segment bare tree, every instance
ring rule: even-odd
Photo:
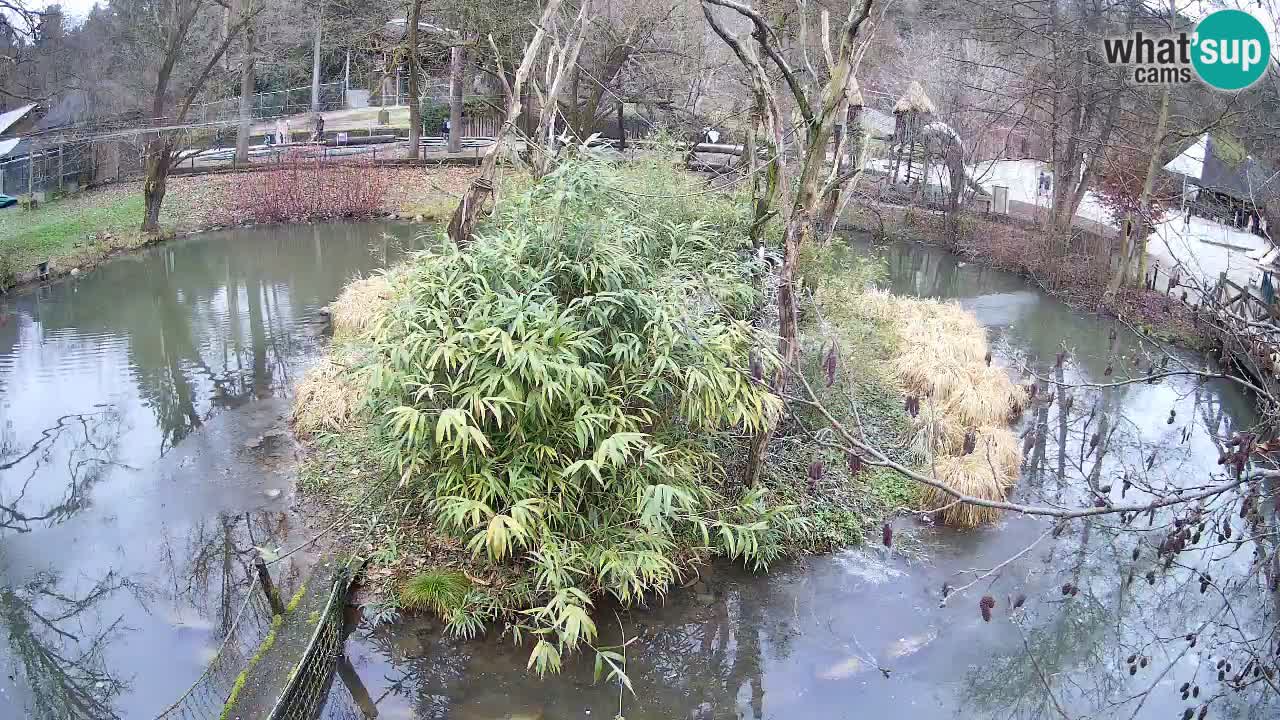
[[[64,88],[73,75],[63,40],[63,15],[59,6],[30,3],[23,0],[0,0],[0,110],[12,109],[10,105],[44,101]]]
[[[1054,174],[1049,222],[1062,247],[1070,234],[1076,211],[1095,177],[1101,157],[1120,118],[1125,82],[1121,68],[1107,65],[1098,49],[1104,36],[1118,33],[1131,26],[1141,3],[1102,4],[1080,0],[1057,0],[1053,2],[1012,5],[973,0],[976,38],[997,50],[995,59],[988,55],[962,60],[964,67],[989,76],[993,59],[997,60],[1004,76],[1003,89],[996,94],[1005,100],[998,113],[1015,115],[1043,144]]]
[[[249,163],[248,152],[253,111],[253,99],[256,77],[255,70],[256,58],[255,30],[253,19],[244,21],[244,39],[240,71],[240,86],[239,119],[236,142],[236,161],[240,163]],[[238,0],[235,12],[240,16],[253,16],[254,0]]]
[[[503,125],[496,136],[495,141],[486,151],[479,174],[473,180],[453,214],[447,229],[447,234],[452,241],[461,245],[470,241],[476,223],[481,215],[489,210],[496,198],[497,170],[498,155],[505,142],[513,133],[523,110],[522,99],[523,88],[537,60],[548,29],[559,12],[561,0],[547,0],[534,34],[526,46],[522,61],[514,73],[512,82],[507,81],[506,69],[502,66],[500,53],[491,36],[488,40],[499,65],[497,76],[502,79],[507,106]]]
[[[314,33],[311,54],[312,62],[311,85],[311,112],[316,113],[320,112],[321,60],[323,32],[324,4],[322,0],[318,0],[315,13]]]
[[[410,0],[410,9],[408,14],[406,31],[408,63],[409,143],[408,158],[415,159],[419,156],[421,127],[422,123],[419,87],[420,80],[419,29],[422,5],[422,0]]]
[[[792,68],[782,51],[779,33],[758,10],[733,0],[703,0],[704,16],[715,32],[733,51],[752,76],[753,87],[765,110],[765,122],[773,141],[772,155],[764,161],[772,165],[770,171],[782,176],[783,116],[779,95],[764,64],[768,62],[780,75],[805,129],[798,176],[790,183],[795,192],[790,197],[783,235],[783,257],[778,286],[778,352],[783,368],[773,382],[776,388],[785,383],[785,373],[794,365],[798,350],[798,323],[795,281],[800,248],[815,235],[818,208],[822,198],[860,172],[860,166],[841,173],[839,163],[828,168],[827,152],[838,114],[847,111],[849,99],[856,86],[855,71],[862,52],[859,35],[870,18],[874,0],[866,0],[851,7],[835,38],[835,49],[825,54],[831,59],[825,81],[810,71],[807,76]],[[723,8],[748,21],[759,50],[726,27],[712,8]],[[772,427],[754,437],[745,482],[755,483],[762,456],[772,434]],[[823,48],[832,49],[832,37],[828,33],[822,38]],[[828,28],[827,12],[823,9],[821,27]],[[843,152],[843,147],[836,147],[837,159]],[[805,55],[806,67],[813,67]]]
[[[159,232],[159,217],[166,190],[166,183],[192,106],[218,68],[223,57],[244,28],[262,10],[260,5],[239,14],[223,30],[219,9],[226,7],[213,0],[125,0],[116,7],[122,24],[123,41],[141,64],[141,82],[148,89],[149,103],[146,115],[153,127],[145,148],[144,215],[141,227],[145,233]]]
[[[548,32],[550,38],[542,81],[533,83],[540,109],[537,127],[531,138],[531,164],[535,178],[542,178],[550,172],[558,155],[560,141],[555,120],[562,115],[562,100],[568,91],[571,77],[576,75],[578,59],[592,17],[588,13],[590,2],[585,2],[580,5],[578,13],[564,22],[554,21]]]

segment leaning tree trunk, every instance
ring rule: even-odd
[[[419,23],[422,0],[412,0],[408,22],[408,35],[407,39],[409,62],[408,94],[409,114],[409,140],[408,159],[415,159],[419,158],[421,125],[421,112],[419,94],[419,56],[418,45]]]
[[[526,48],[524,57],[511,83],[507,82],[502,67],[498,68],[498,77],[503,81],[507,103],[507,110],[503,124],[494,138],[494,142],[486,151],[479,175],[473,180],[453,214],[447,229],[447,235],[453,243],[460,245],[470,242],[476,223],[496,200],[496,177],[498,152],[504,141],[514,130],[523,110],[521,99],[524,85],[545,37],[546,29],[561,5],[561,0],[548,0],[533,37]],[[497,49],[490,37],[490,44],[495,57],[500,57]]]
[[[450,48],[450,68],[449,72],[450,94],[450,130],[447,149],[451,153],[457,153],[461,151],[462,124],[462,117],[464,101],[463,89],[465,70],[465,48],[456,45]]]
[[[1147,240],[1153,218],[1153,204],[1151,199],[1155,178],[1161,167],[1161,149],[1165,140],[1165,134],[1169,114],[1170,96],[1168,85],[1163,90],[1152,153],[1147,169],[1139,205],[1141,212],[1139,226],[1143,232],[1135,240],[1135,252],[1138,263],[1137,268],[1139,281],[1145,278],[1148,269]]]
[[[172,162],[173,138],[166,133],[148,142],[146,150],[146,158],[145,177],[143,186],[144,204],[144,217],[141,229],[144,233],[155,234],[160,233],[159,216],[166,191],[167,178]]]
[[[1136,281],[1144,279],[1147,271],[1146,248],[1146,239],[1149,233],[1149,224],[1152,212],[1151,194],[1153,190],[1155,178],[1160,168],[1160,149],[1163,143],[1168,119],[1170,95],[1167,87],[1163,90],[1160,109],[1154,134],[1152,151],[1138,204],[1138,217],[1129,219],[1125,236],[1122,242],[1122,255],[1104,293],[1104,301],[1109,302],[1113,301],[1121,286],[1127,282],[1131,270],[1136,272]]]
[[[255,71],[256,55],[254,30],[252,21],[245,24],[245,46],[241,69],[239,113],[235,156],[237,162],[247,164],[249,160],[248,151],[251,132],[253,91],[255,86]]]

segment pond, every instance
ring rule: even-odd
[[[0,298],[0,638],[0,718],[152,718],[200,673],[248,584],[254,545],[282,544],[299,525],[291,496],[293,449],[285,424],[288,389],[324,343],[325,318],[317,314],[352,276],[395,260],[412,234],[407,226],[320,225],[221,232],[179,240],[107,263],[91,273]]]
[[[250,582],[254,547],[284,545],[306,536],[290,486],[296,450],[286,432],[287,390],[326,342],[320,310],[351,276],[396,259],[410,234],[404,226],[335,225],[243,230],[189,238],[108,263],[88,275],[4,298],[0,314],[0,634],[0,717],[151,719],[200,673]],[[1195,681],[1206,698],[1223,691],[1207,664],[1192,661],[1232,642],[1224,608],[1241,624],[1272,616],[1271,600],[1255,586],[1202,595],[1192,569],[1177,567],[1147,584],[1156,544],[1145,537],[1138,562],[1131,559],[1134,537],[1116,532],[1115,518],[1073,523],[1055,540],[1046,521],[1008,515],[998,526],[957,533],[905,517],[896,522],[907,549],[859,548],[779,565],[760,575],[723,563],[642,608],[597,607],[604,644],[628,637],[627,668],[635,693],[595,680],[589,658],[569,658],[561,675],[539,679],[525,671],[527,652],[495,632],[471,642],[449,638],[431,617],[355,629],[326,718],[360,717],[351,693],[384,718],[625,718],[1054,717],[1178,717],[1184,709],[1177,686]],[[1078,502],[1082,475],[1096,471],[1105,483],[1129,473],[1180,483],[1197,482],[1216,470],[1220,439],[1253,421],[1251,403],[1231,385],[1174,380],[1077,394],[1066,418],[1061,403],[1028,411],[1022,427],[1041,426],[1016,497],[1029,503]],[[1015,276],[961,263],[945,252],[912,243],[858,250],[886,256],[886,287],[897,293],[958,299],[988,326],[998,364],[1048,375],[1064,342],[1072,351],[1063,378],[1102,380],[1108,363],[1123,377],[1132,354],[1153,350],[1110,321],[1074,312]],[[1116,430],[1101,453],[1087,457],[1090,416]],[[1275,717],[1276,707],[1239,702],[1239,717]],[[964,585],[998,569],[940,607],[942,584]],[[977,600],[986,593],[999,601],[991,623],[980,618]],[[1251,553],[1219,547],[1222,562],[1248,566]],[[1206,639],[1190,651],[1181,638],[1194,629]],[[1149,661],[1131,675],[1126,658],[1137,653]],[[1010,600],[1021,592],[1029,599],[1011,616]],[[1074,596],[1059,591],[1068,581],[1081,590]]]

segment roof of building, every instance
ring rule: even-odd
[[[1164,166],[1167,171],[1184,176],[1191,183],[1201,188],[1250,202],[1261,203],[1280,194],[1280,173],[1265,166],[1251,156],[1242,148],[1227,140],[1206,134],[1192,141],[1185,150]]]
[[[893,109],[894,114],[913,112],[936,113],[936,107],[925,92],[921,84],[917,81],[912,81],[903,95],[896,103]]]
[[[5,139],[0,139],[0,159],[6,156],[21,142],[21,138],[9,138]]]
[[[37,106],[34,102],[7,112],[0,114],[0,134],[4,133],[12,126],[23,118]]]

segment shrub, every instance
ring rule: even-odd
[[[291,152],[278,164],[269,168],[240,174],[225,188],[228,195],[224,201],[235,220],[264,223],[367,217],[381,211],[388,184],[388,171],[367,159],[329,160],[305,150]]]
[[[720,433],[756,430],[778,414],[782,402],[746,372],[752,351],[773,367],[770,341],[744,320],[757,298],[741,258],[746,213],[722,196],[713,196],[660,160],[623,171],[586,158],[567,162],[536,186],[504,201],[466,249],[449,246],[423,252],[405,269],[401,292],[373,328],[375,360],[367,369],[391,460],[405,482],[431,502],[441,527],[464,538],[470,551],[494,564],[518,558],[527,563],[543,605],[527,611],[515,628],[538,638],[529,663],[541,672],[558,667],[561,653],[596,635],[588,611],[593,593],[606,592],[628,603],[677,579],[682,563],[708,550],[763,565],[778,555],[785,535],[801,531],[783,507],[771,507],[762,492],[734,493],[712,442]],[[696,218],[717,217],[717,227]]]

